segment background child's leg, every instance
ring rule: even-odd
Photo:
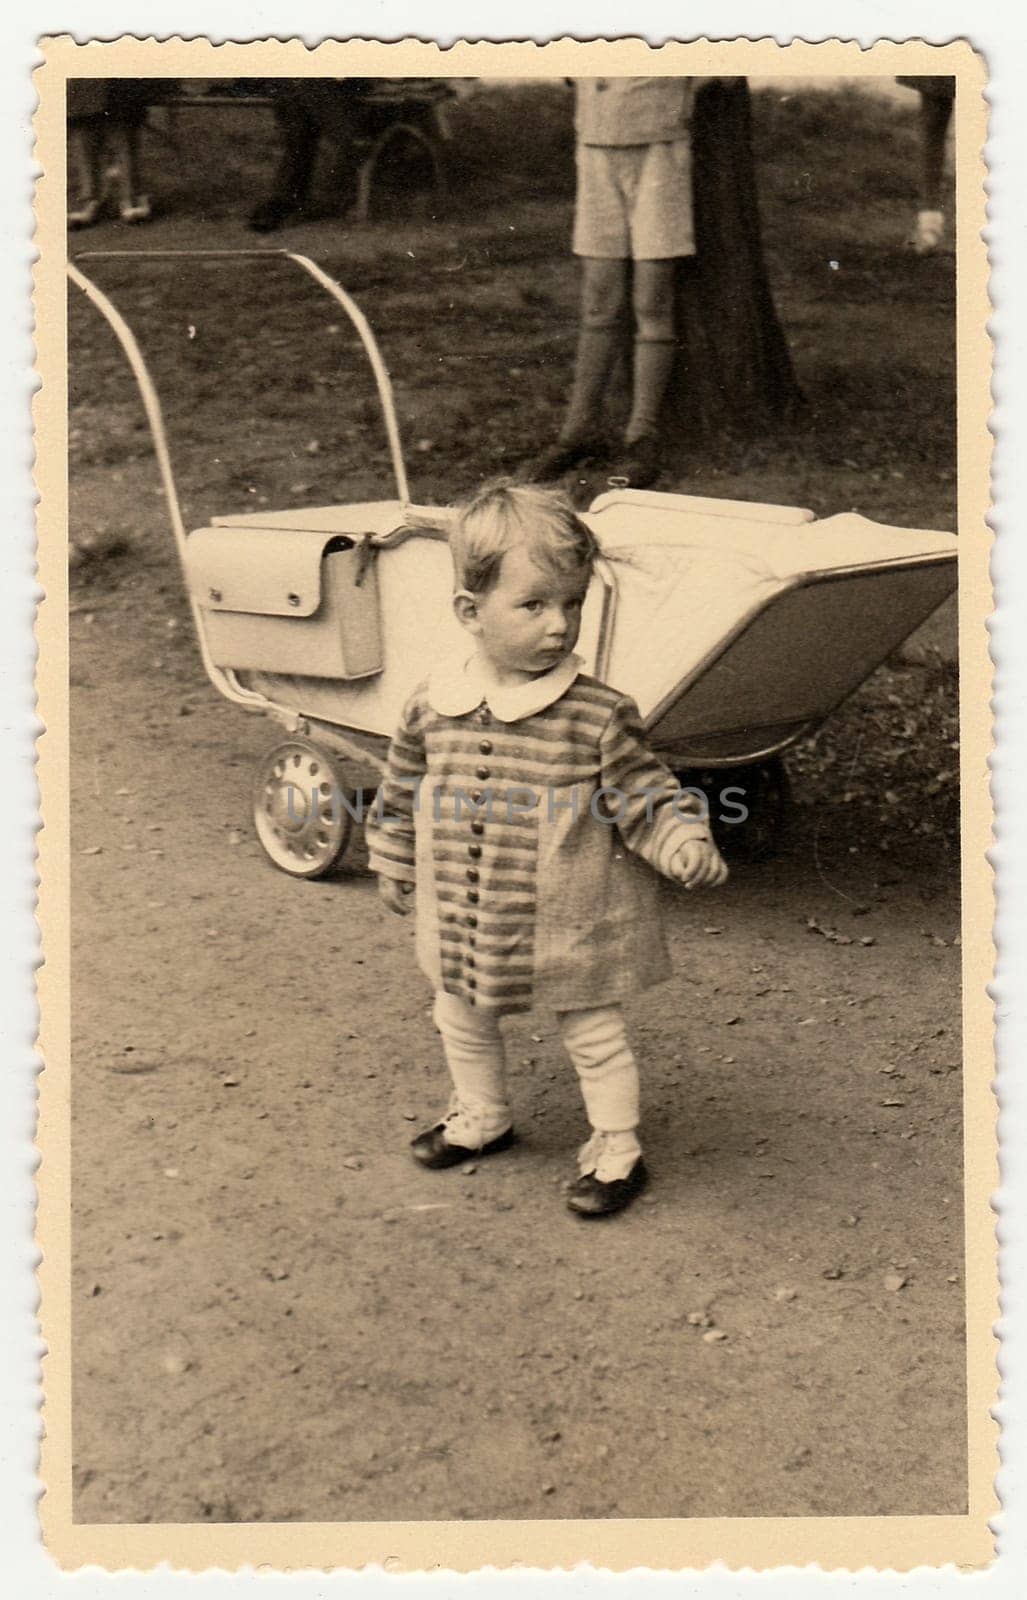
[[[631,445],[641,438],[658,434],[661,410],[675,357],[674,299],[675,259],[660,260],[638,260],[634,265],[633,288],[633,308],[635,324],[632,409],[625,431],[625,441]]]
[[[601,1181],[608,1182],[626,1177],[641,1154],[637,1133],[639,1118],[639,1077],[635,1060],[627,1040],[623,1014],[619,1006],[560,1014],[559,1021],[562,1040],[577,1073],[589,1122],[595,1133],[578,1155],[582,1173],[593,1171]]]
[[[471,1007],[458,997],[441,990],[435,997],[434,1019],[441,1035],[454,1091],[451,1113],[446,1120],[446,1138],[449,1143],[478,1148],[507,1130],[512,1121],[505,1090],[505,1055],[498,1017]]]
[[[922,92],[920,96],[919,117],[921,172],[919,207],[910,242],[918,254],[929,254],[938,247],[944,235],[943,181],[947,135],[955,100],[943,94]]]
[[[942,183],[947,132],[955,101],[945,97],[922,94],[920,98],[920,126],[922,146],[922,182],[920,200],[922,210],[943,210]]]
[[[270,195],[255,208],[250,217],[250,227],[259,232],[274,231],[289,217],[305,207],[311,190],[320,140],[320,126],[303,91],[303,84],[295,85],[282,79],[273,93],[273,110],[280,146],[280,152]]]
[[[147,221],[150,214],[149,202],[141,192],[140,171],[140,155],[141,133],[140,126],[134,122],[113,122],[109,129],[107,144],[109,160],[109,173],[116,195],[120,215],[124,221]]]
[[[84,226],[96,220],[102,203],[104,189],[102,165],[104,134],[102,117],[89,116],[75,119],[69,126],[69,163],[74,195],[69,211],[69,222],[74,226]]]
[[[629,270],[627,259],[583,258],[582,268],[581,317],[572,392],[559,439],[564,443],[576,443],[594,436],[600,428],[606,388],[619,351],[619,332],[626,308]]]

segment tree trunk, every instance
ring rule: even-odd
[[[693,182],[697,255],[680,261],[676,301],[678,355],[665,403],[665,428],[668,437],[693,439],[724,433],[748,438],[794,415],[801,401],[784,335],[775,310],[764,263],[752,145],[750,93],[745,78],[707,86],[697,95],[693,118]]]

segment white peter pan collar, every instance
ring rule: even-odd
[[[503,686],[486,682],[479,655],[475,652],[465,659],[459,658],[439,665],[429,675],[427,687],[428,703],[435,712],[447,716],[459,716],[474,711],[484,700],[499,721],[510,723],[535,715],[559,699],[576,679],[584,664],[582,658],[572,653],[547,673],[519,684]]]

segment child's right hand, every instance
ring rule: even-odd
[[[413,899],[414,883],[396,880],[383,876],[378,876],[378,894],[384,905],[393,913],[402,916],[409,915],[413,908]]]
[[[666,874],[687,889],[718,887],[728,879],[728,867],[713,842],[708,840],[696,840],[687,843],[678,849],[670,863]]]

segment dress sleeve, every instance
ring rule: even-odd
[[[605,809],[629,848],[657,870],[665,874],[673,856],[685,843],[712,839],[706,802],[699,794],[683,789],[669,769],[649,749],[638,709],[632,700],[622,697],[615,706],[600,741],[602,797]]]
[[[423,686],[418,686],[404,708],[400,723],[390,743],[386,770],[365,829],[371,871],[401,881],[413,882],[415,878],[415,819],[420,781],[426,773],[424,726],[426,706]]]

